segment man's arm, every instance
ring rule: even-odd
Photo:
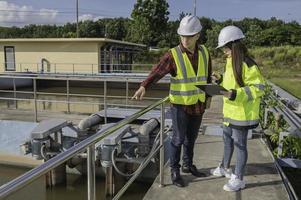
[[[151,85],[156,83],[167,74],[169,73],[173,76],[175,76],[176,75],[174,59],[173,58],[170,51],[169,51],[165,53],[158,64],[154,66],[153,67],[147,78],[141,83],[139,88],[135,93],[132,98],[133,99],[137,99],[142,100],[146,92],[146,89],[150,87]]]

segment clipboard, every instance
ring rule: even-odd
[[[227,90],[223,87],[219,85],[215,84],[205,84],[201,85],[194,85],[203,91],[207,94],[211,96],[218,95],[223,95],[219,92],[224,91],[229,91]]]

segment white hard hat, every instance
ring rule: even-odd
[[[199,20],[196,16],[188,15],[181,20],[180,25],[177,31],[177,32],[179,35],[188,36],[194,35],[200,32],[202,28],[202,27]]]
[[[219,48],[222,47],[228,43],[230,42],[244,38],[246,38],[245,37],[242,31],[238,27],[231,25],[223,28],[220,32],[218,38],[218,46],[215,48]]]

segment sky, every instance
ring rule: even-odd
[[[219,21],[223,21],[228,19],[239,20],[245,17],[264,19],[268,19],[274,17],[281,19],[287,22],[295,20],[301,24],[301,0],[196,0],[196,12],[197,16],[202,17],[202,16],[215,19]],[[23,26],[27,24],[53,24],[62,25],[68,22],[76,22],[76,0],[10,0],[4,1],[0,0],[0,26]],[[96,20],[102,18],[129,17],[136,1],[137,0],[79,0],[79,20]],[[193,6],[194,0],[167,0],[169,7],[169,19],[172,20],[178,19],[180,12],[193,13]]]

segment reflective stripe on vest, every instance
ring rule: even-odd
[[[259,119],[253,120],[243,120],[245,121],[236,120],[228,118],[224,118],[223,120],[224,122],[232,124],[238,126],[250,126],[259,124]]]
[[[182,52],[179,46],[171,49],[171,51],[177,67],[177,73],[176,77],[171,77],[170,91],[170,95],[169,95],[171,103],[179,104],[184,105],[190,105],[195,104],[199,100],[204,103],[205,99],[205,95],[203,91],[194,86],[197,84],[203,84],[207,83],[207,75],[208,61],[206,53],[204,48],[200,47],[198,51],[198,68],[197,72],[195,72],[186,54]]]

